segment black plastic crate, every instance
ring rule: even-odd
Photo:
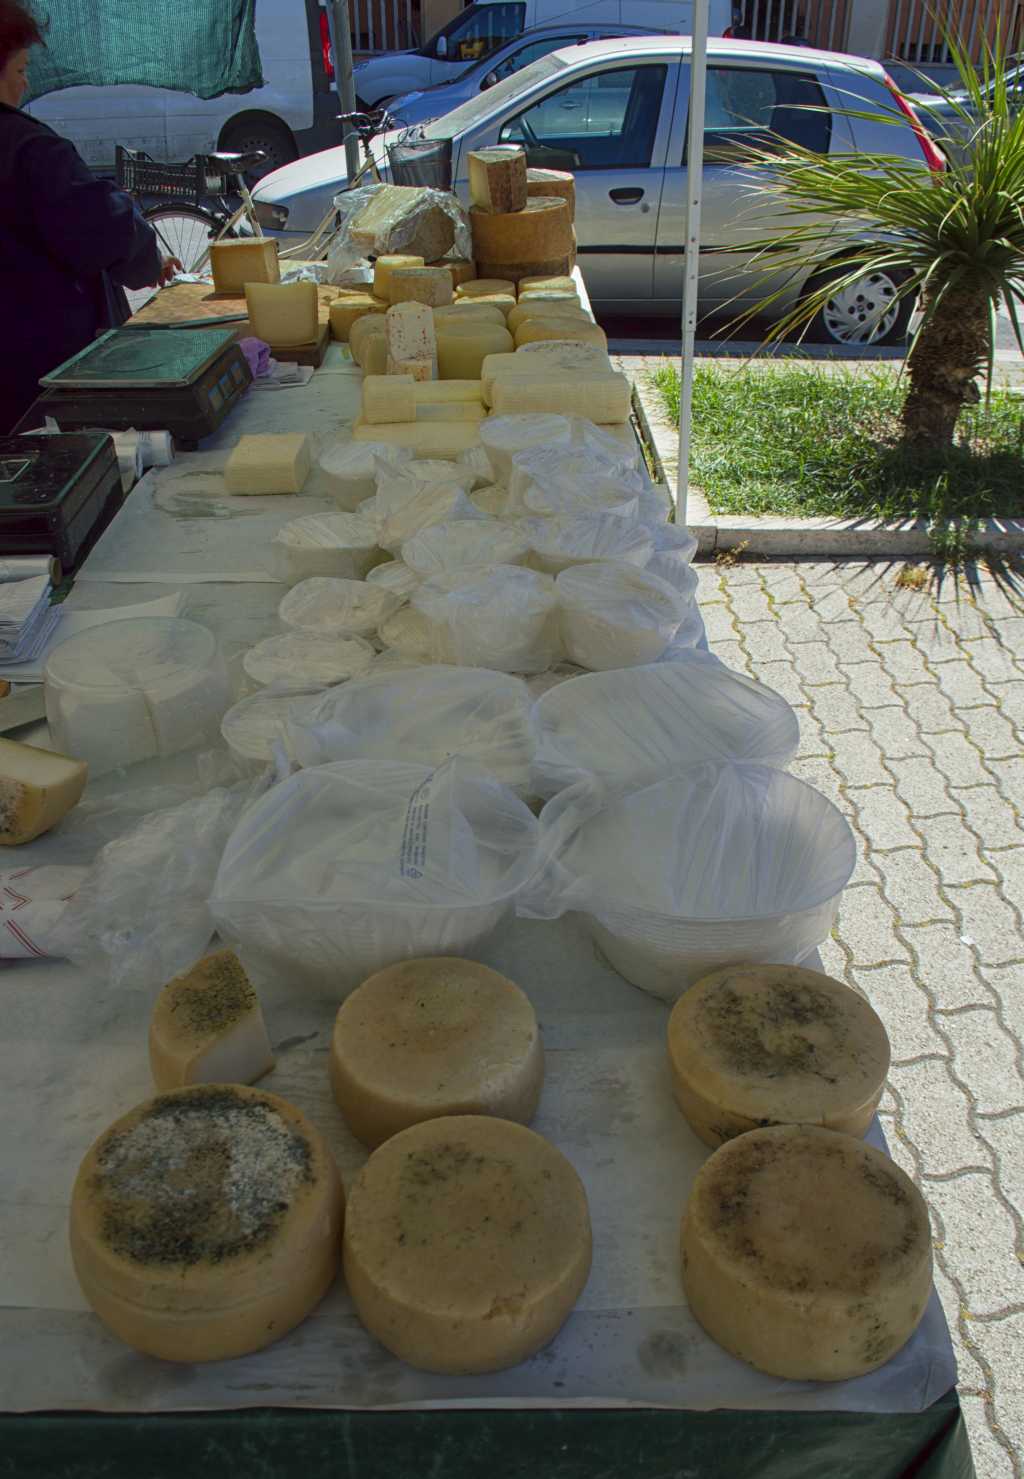
[[[168,164],[154,161],[147,153],[116,146],[116,173],[118,186],[138,195],[189,200],[199,205],[205,197],[224,193],[224,176],[210,172],[206,156],[197,155],[187,162]]]

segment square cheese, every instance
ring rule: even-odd
[[[319,333],[319,297],[317,285],[311,282],[297,282],[288,284],[247,283],[245,293],[251,333],[276,349],[294,348],[315,343]]]
[[[246,283],[257,282],[276,284],[280,281],[280,269],[277,240],[265,238],[213,242],[210,247],[210,261],[216,292],[236,296],[244,294]]]
[[[225,470],[225,482],[229,493],[244,495],[269,495],[299,493],[310,471],[310,451],[308,437],[303,433],[282,433],[278,434],[258,434],[242,436],[230,455]]]

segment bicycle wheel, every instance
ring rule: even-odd
[[[144,211],[145,218],[157,232],[161,256],[178,258],[187,272],[195,271],[202,263],[212,238],[219,229],[220,221],[213,213],[190,202],[165,201]],[[146,287],[141,290],[127,290],[129,306],[133,315],[155,294],[156,288]]]

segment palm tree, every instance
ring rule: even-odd
[[[756,247],[775,273],[780,267],[820,267],[826,276],[771,329],[770,340],[805,329],[830,298],[873,272],[885,272],[899,281],[899,297],[918,295],[921,316],[907,352],[908,391],[902,413],[903,445],[916,452],[950,448],[961,408],[979,398],[977,379],[984,370],[991,386],[997,309],[1006,307],[1019,345],[1024,351],[1017,308],[1024,302],[1024,110],[1018,113],[1005,80],[1005,50],[1000,40],[986,55],[979,78],[960,39],[948,34],[946,41],[962,82],[957,90],[934,88],[942,107],[924,109],[927,122],[946,142],[947,168],[931,172],[896,156],[852,152],[823,156],[787,143],[784,149],[751,149],[753,188],[796,219],[793,227]],[[895,104],[890,115],[870,114],[853,99],[847,113],[907,127],[906,112]],[[773,292],[741,317],[745,320],[770,308],[779,294]],[[836,221],[844,245],[837,266]]]

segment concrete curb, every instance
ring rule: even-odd
[[[742,547],[751,555],[794,558],[827,556],[917,558],[930,555],[931,549],[925,520],[908,520],[895,524],[823,518],[789,518],[774,516],[713,514],[700,489],[690,486],[687,525],[698,542],[699,553],[710,554]],[[621,357],[622,367],[630,374],[634,387],[634,405],[641,430],[649,446],[659,480],[675,490],[678,467],[678,434],[649,379],[651,366],[640,366]],[[1024,519],[989,519],[971,535],[972,544],[990,552],[1008,554],[1024,550]]]

